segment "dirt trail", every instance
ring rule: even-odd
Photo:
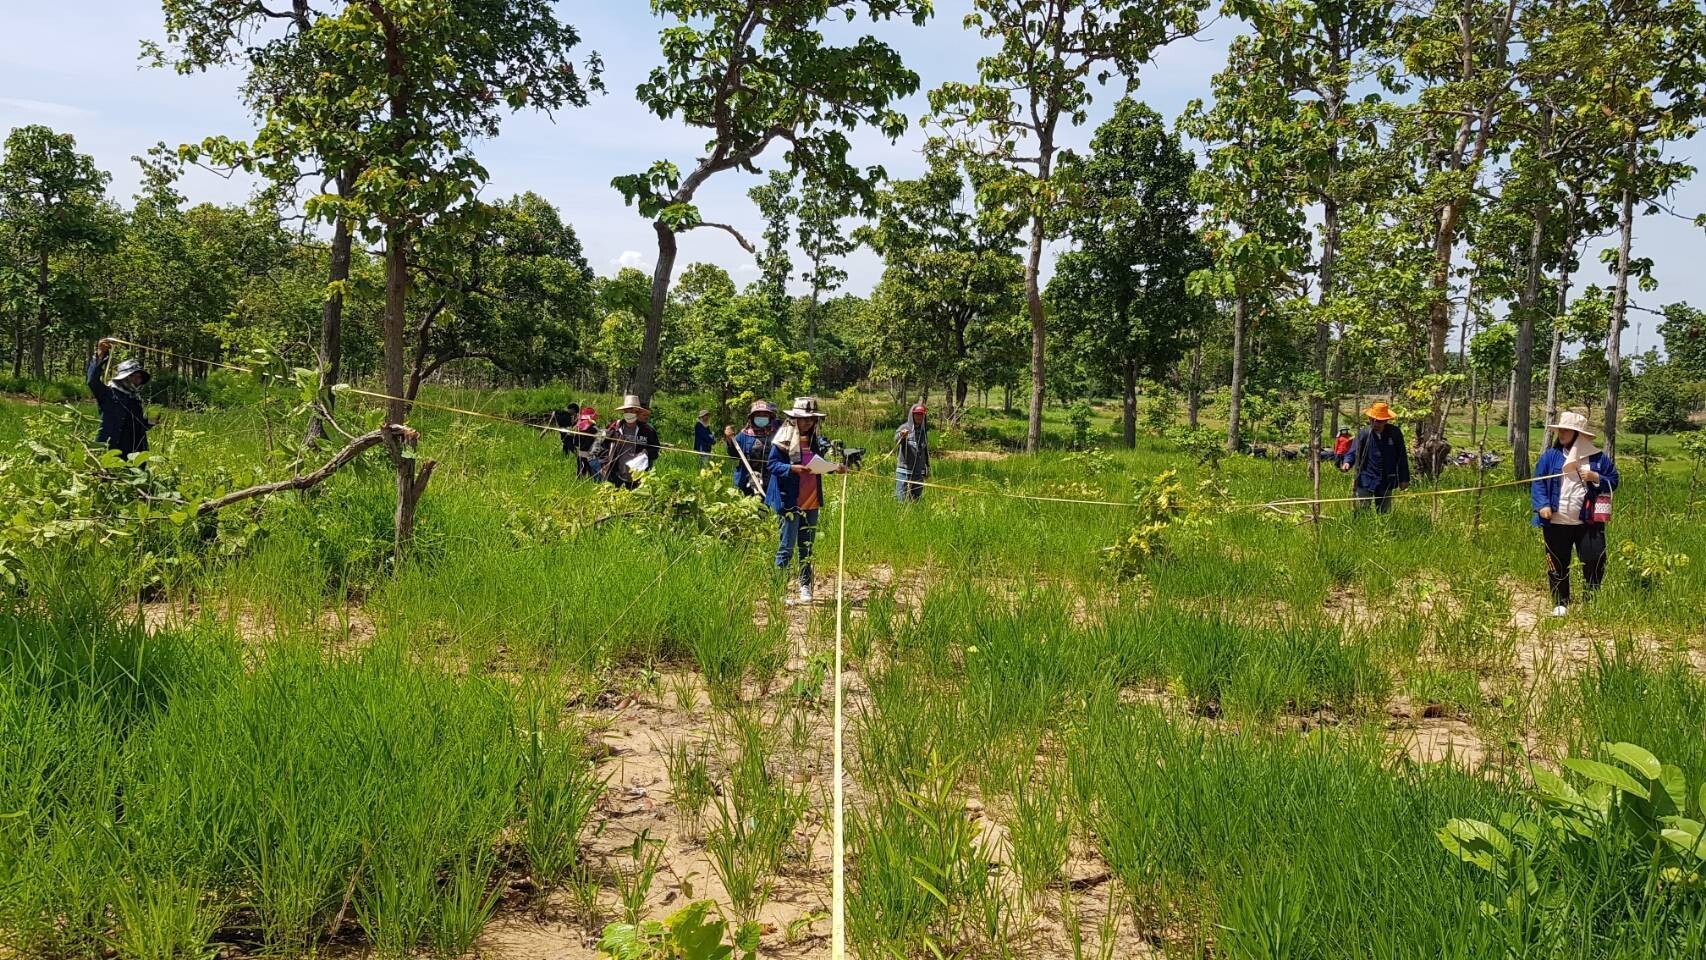
[[[695,672],[678,671],[662,676],[663,696],[623,697],[601,709],[580,711],[580,718],[603,727],[598,739],[609,754],[598,767],[610,780],[585,852],[602,876],[633,866],[627,850],[642,832],[664,844],[662,864],[646,902],[648,919],[661,919],[693,899],[713,899],[733,918],[734,910],[705,848],[703,833],[683,822],[667,767],[667,750],[678,741],[699,744],[716,741],[719,718]],[[768,902],[760,911],[764,958],[828,957],[831,846],[830,793],[832,765],[831,690],[826,680],[819,701],[806,716],[802,751],[785,744],[777,752],[794,787],[806,790],[812,799],[801,830],[810,842],[809,856],[790,862],[776,879]],[[598,896],[602,915],[597,924],[586,924],[569,894],[558,892],[539,903],[500,913],[476,943],[475,954],[494,960],[593,960],[599,926],[622,914],[615,890],[607,883]],[[786,606],[788,659],[769,696],[752,698],[772,717],[779,708],[780,693],[812,669],[813,659],[833,637],[834,582],[823,575],[815,604]],[[882,567],[844,585],[849,617],[859,615],[870,593],[892,581],[892,572]],[[856,671],[844,674],[844,709],[851,718],[867,695]],[[693,701],[688,710],[676,690],[693,689]],[[755,611],[755,626],[763,627],[766,610]]]

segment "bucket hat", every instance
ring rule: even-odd
[[[117,367],[112,380],[122,382],[133,373],[141,373],[142,377],[141,383],[146,383],[152,376],[144,369],[142,362],[138,359],[133,358],[122,361]]]
[[[792,418],[811,418],[820,419],[826,416],[820,410],[818,400],[815,396],[802,396],[795,399],[792,408],[786,411],[786,415]]]
[[[1570,430],[1591,438],[1597,437],[1584,414],[1573,411],[1566,411],[1560,415],[1557,423],[1547,425],[1547,429],[1554,430]]]
[[[649,412],[647,408],[642,404],[638,395],[625,395],[623,402],[617,409],[618,412],[625,412],[631,410]]]

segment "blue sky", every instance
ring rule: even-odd
[[[10,4],[0,45],[0,129],[38,122],[75,134],[81,147],[113,174],[111,193],[127,202],[139,182],[133,156],[162,140],[174,145],[214,134],[245,135],[253,128],[234,95],[235,77],[221,72],[185,77],[140,65],[139,40],[161,38],[159,6],[151,0],[71,0],[55,4]],[[702,136],[681,125],[655,118],[633,99],[633,90],[656,59],[657,22],[644,0],[575,0],[559,4],[564,17],[581,29],[586,50],[597,50],[606,61],[609,92],[586,109],[509,118],[498,138],[480,145],[479,154],[491,173],[490,198],[532,189],[555,203],[574,224],[595,270],[609,274],[621,263],[649,269],[655,250],[653,232],[608,184],[614,175],[644,170],[654,159],[667,158],[687,166],[702,147]],[[970,79],[987,43],[960,25],[971,0],[937,0],[937,16],[922,30],[904,22],[862,27],[890,41],[921,76],[922,88],[904,107],[915,122],[926,110],[922,92],[948,79]],[[1660,290],[1636,298],[1652,308],[1678,299],[1706,305],[1706,232],[1662,213],[1637,223],[1636,254],[1653,257]],[[1199,38],[1171,44],[1142,75],[1136,94],[1171,121],[1190,99],[1206,95],[1210,76],[1223,64],[1226,41],[1239,29],[1235,21],[1213,22]],[[717,175],[699,194],[707,220],[734,223],[755,238],[761,225],[746,192],[758,179],[732,172]],[[882,163],[893,175],[910,176],[920,169],[923,134],[917,126],[897,144],[866,132],[855,136],[855,163]],[[680,265],[705,260],[723,265],[741,281],[757,274],[750,257],[721,231],[695,231],[682,239]],[[252,185],[198,171],[186,178],[184,190],[193,200],[242,201]],[[880,275],[880,262],[863,250],[849,259],[849,291],[866,293]],[[1675,209],[1691,213],[1706,210],[1705,173],[1674,197]],[[1116,83],[1100,92],[1090,123],[1069,138],[1081,145],[1121,92]],[[1654,316],[1631,315],[1640,347],[1658,344]],[[1678,152],[1699,164],[1706,153],[1698,139]],[[1577,283],[1602,280],[1598,263],[1590,259]]]

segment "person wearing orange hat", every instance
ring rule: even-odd
[[[902,503],[922,499],[924,488],[922,483],[930,474],[926,404],[918,403],[912,407],[908,419],[898,427],[895,436],[897,458],[895,496]]]
[[[1364,412],[1369,421],[1353,441],[1339,469],[1353,474],[1353,494],[1356,498],[1356,510],[1372,505],[1381,514],[1390,512],[1393,491],[1407,488],[1410,481],[1410,468],[1408,451],[1402,432],[1394,422],[1395,416],[1386,402],[1376,402]]]

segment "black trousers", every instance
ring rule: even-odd
[[[1580,559],[1587,592],[1591,595],[1601,585],[1606,567],[1606,542],[1603,524],[1583,524],[1573,525],[1546,523],[1542,528],[1547,564],[1547,579],[1555,604],[1567,605],[1571,599],[1570,568],[1573,550]]]

